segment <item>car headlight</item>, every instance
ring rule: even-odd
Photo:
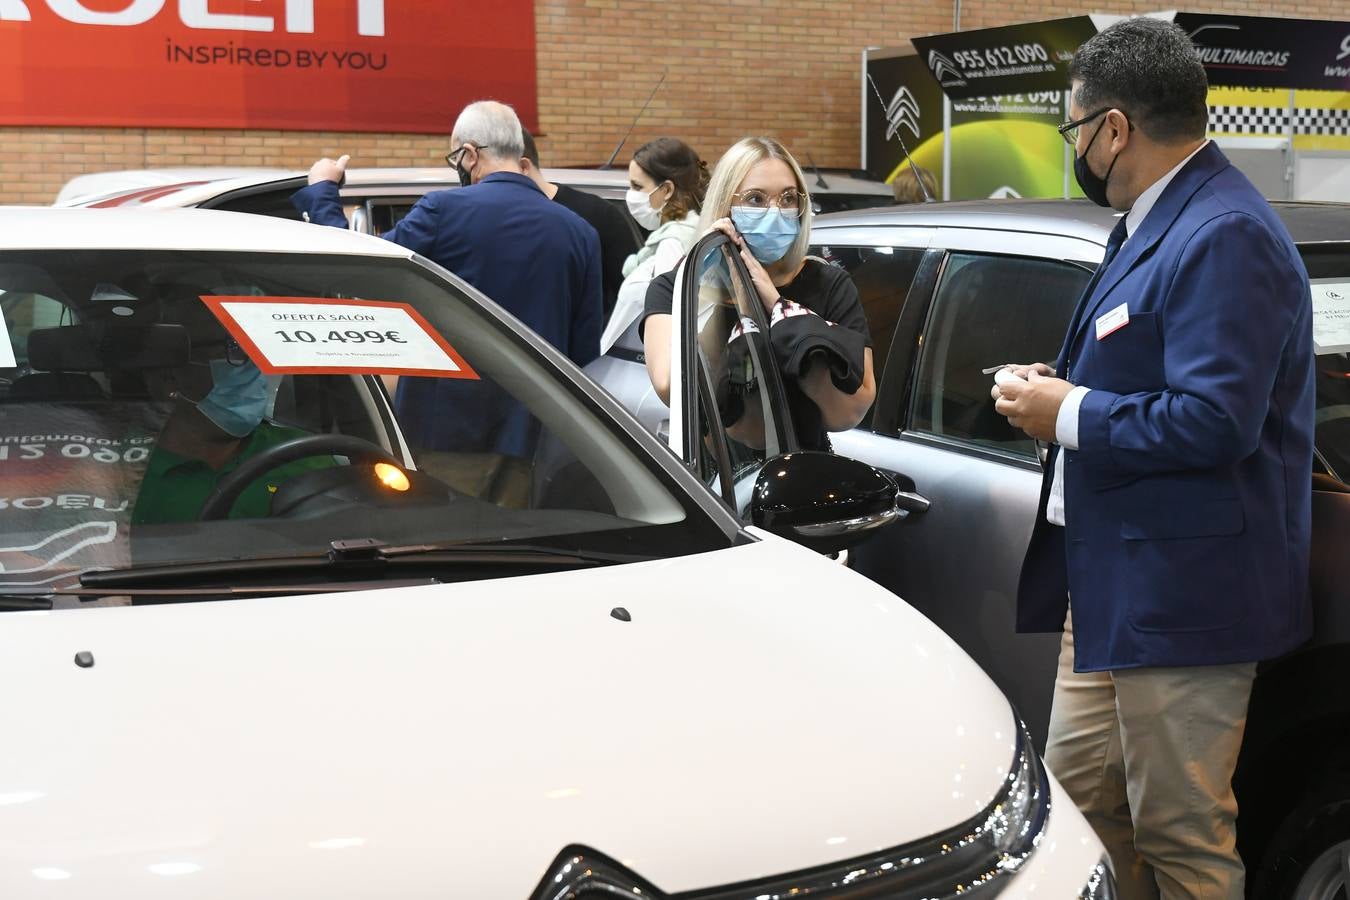
[[[997,867],[991,876],[1017,870],[1027,860],[1038,845],[1047,825],[1050,811],[1048,778],[1025,723],[1018,720],[1019,737],[1015,750],[1014,760],[1001,795],[989,809],[986,821],[972,838],[976,844],[982,843],[997,854]]]
[[[1025,725],[1019,721],[1014,757],[1006,779],[989,805],[975,817],[937,834],[881,852],[799,872],[788,873],[730,887],[700,890],[700,900],[784,900],[791,897],[929,897],[982,896],[986,887],[991,896],[999,891],[997,884],[1022,867],[1036,849],[1049,821],[1050,805],[1049,780]],[[590,895],[587,891],[658,898],[665,897],[657,888],[612,859],[585,846],[567,847],[549,868],[530,900],[573,900]],[[1113,881],[1110,893],[1083,894],[1091,900],[1115,900]]]
[[[1086,883],[1078,896],[1078,900],[1118,900],[1119,895],[1108,858],[1105,854],[1093,869]]]

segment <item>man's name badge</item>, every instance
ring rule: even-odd
[[[1095,320],[1097,341],[1100,341],[1129,323],[1129,317],[1127,304],[1123,303]]]

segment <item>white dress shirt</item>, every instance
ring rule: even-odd
[[[1056,443],[1062,447],[1056,458],[1046,510],[1046,520],[1052,524],[1063,526],[1065,522],[1064,511],[1064,450],[1079,450],[1078,435],[1079,412],[1083,398],[1091,389],[1076,385],[1064,398],[1056,419]],[[1194,151],[1140,194],[1135,203],[1125,216],[1126,236],[1121,249],[1146,218],[1169,183],[1191,158],[1208,144],[1207,139]]]

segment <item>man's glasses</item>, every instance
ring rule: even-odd
[[[480,150],[481,148],[473,144],[465,142],[455,149],[445,155],[445,159],[449,167],[458,168],[462,160],[465,153],[468,149]]]
[[[775,197],[762,190],[753,189],[732,194],[734,207],[743,214],[756,218],[766,213],[771,206],[777,206],[785,218],[795,219],[802,215],[807,201],[807,194],[794,188],[788,188]]]
[[[1114,107],[1104,107],[1082,118],[1065,123],[1057,127],[1057,131],[1064,139],[1068,145],[1072,147],[1076,146],[1081,126],[1109,112]]]

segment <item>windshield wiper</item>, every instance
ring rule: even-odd
[[[602,553],[524,544],[500,543],[464,543],[387,546],[374,538],[333,541],[328,552],[284,557],[186,562],[136,566],[83,573],[79,583],[86,588],[128,588],[222,577],[238,582],[258,577],[357,572],[377,575],[385,571],[415,568],[484,566],[541,569],[564,569],[605,565],[651,559],[648,555]],[[255,588],[241,588],[245,592],[254,592]]]
[[[42,610],[48,610],[52,608],[54,602],[48,594],[34,595],[18,593],[2,593],[0,597],[0,612]]]
[[[395,580],[330,581],[295,584],[193,587],[146,588],[138,586],[118,587],[95,587],[27,593],[0,593],[0,612],[43,610],[52,610],[57,597],[75,597],[83,604],[107,597],[134,597],[154,601],[166,602],[177,599],[215,599],[223,597],[237,598],[326,593],[337,593],[380,588],[435,585],[442,582],[431,578],[407,578]]]

